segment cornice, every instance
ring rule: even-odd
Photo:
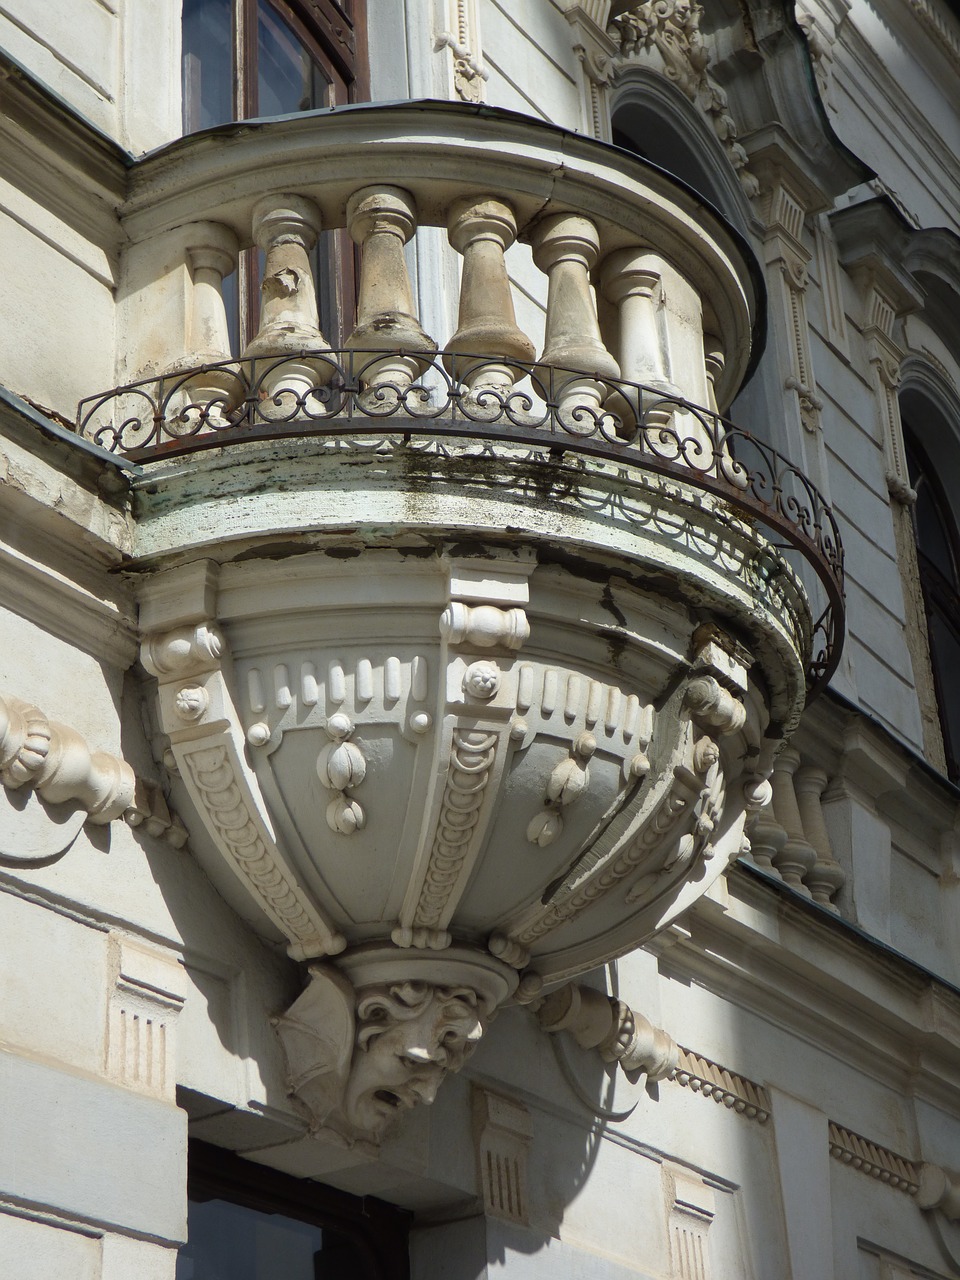
[[[9,54],[0,50],[0,138],[4,159],[4,176],[69,225],[75,227],[112,257],[120,249],[121,231],[115,211],[124,200],[128,168],[135,162],[132,156],[35,77]]]
[[[55,423],[34,421],[4,397],[0,397],[0,511],[5,535],[0,549],[4,605],[52,634],[69,637],[71,643],[124,669],[136,658],[136,634],[134,610],[121,581],[111,573],[123,564],[132,540],[132,524],[119,467],[102,460]],[[100,496],[112,486],[114,497]]]
[[[690,933],[666,945],[648,944],[647,949],[658,953],[663,973],[694,981],[775,1027],[889,1086],[956,1107],[960,1098],[960,992],[881,944],[748,866],[738,864],[729,872],[727,906],[702,900],[683,920]]]

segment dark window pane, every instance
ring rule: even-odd
[[[227,122],[235,118],[233,87],[233,36],[231,0],[184,0],[182,27],[183,127],[186,133]]]
[[[260,0],[258,8],[258,115],[267,116],[287,114],[314,109],[329,105],[329,82],[306,46],[267,0]]]
[[[279,1214],[265,1212],[217,1199],[202,1201],[190,1200],[188,1216],[188,1242],[181,1250],[177,1261],[176,1280],[343,1280],[349,1277],[359,1279],[369,1275],[368,1265],[351,1243],[335,1233],[315,1225]]]
[[[958,586],[956,567],[954,563],[950,539],[947,531],[945,513],[941,511],[937,496],[924,476],[918,482],[915,512],[916,530],[918,547],[922,553],[952,585]]]
[[[960,769],[960,636],[957,629],[960,625],[960,619],[954,617],[954,626],[950,625],[949,616],[937,611],[930,614],[929,623],[931,647],[936,672],[941,715],[948,757],[952,766],[949,771],[956,782]]]

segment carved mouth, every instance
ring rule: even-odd
[[[376,1100],[387,1105],[393,1109],[400,1109],[406,1105],[403,1099],[395,1092],[385,1089],[380,1089],[375,1092],[374,1096]]]

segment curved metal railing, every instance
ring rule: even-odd
[[[635,469],[670,477],[724,499],[741,517],[762,523],[785,549],[797,551],[814,568],[827,602],[815,623],[808,672],[808,701],[826,684],[838,663],[843,634],[843,550],[836,519],[816,486],[776,449],[715,413],[664,390],[577,370],[511,362],[518,383],[510,389],[469,389],[468,380],[490,357],[415,352],[421,372],[414,382],[373,382],[385,352],[305,350],[254,359],[222,361],[132,383],[83,399],[78,406],[78,431],[96,444],[141,463],[175,458],[198,450],[284,437],[321,436],[339,438],[344,448],[422,448],[422,442],[455,439],[529,446],[531,459],[593,458],[618,465],[618,478],[628,487]],[[592,397],[579,394],[585,379],[593,390]]]

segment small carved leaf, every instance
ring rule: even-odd
[[[323,748],[319,754],[317,764],[317,770],[320,781],[327,788],[339,791],[358,785],[365,777],[366,763],[362,753],[356,745],[350,742],[342,741],[337,743],[332,743]]]

